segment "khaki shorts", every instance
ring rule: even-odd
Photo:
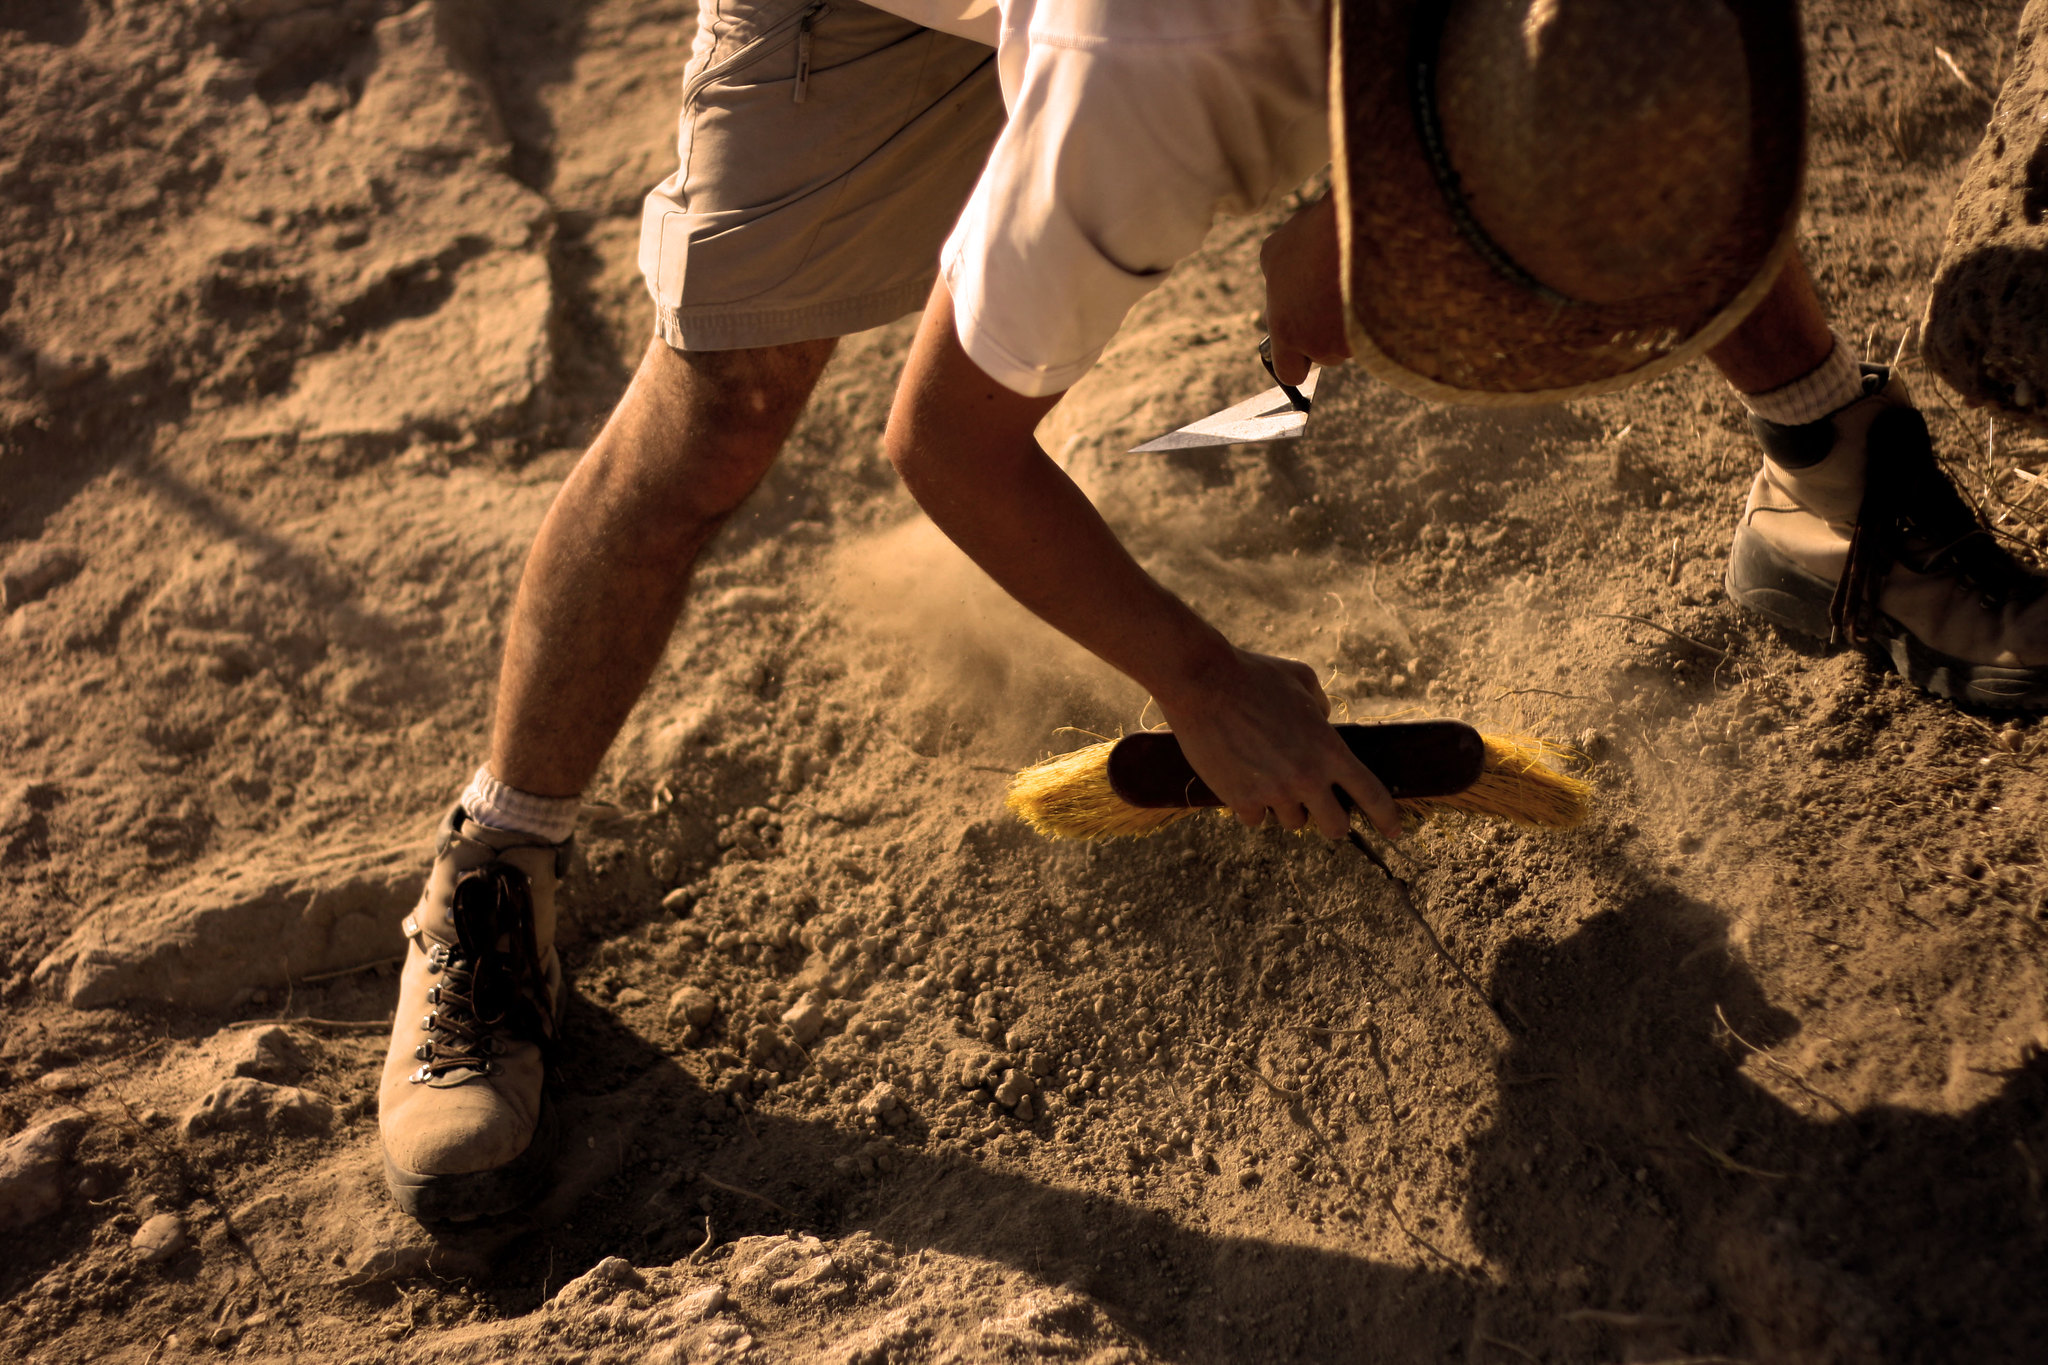
[[[890,321],[921,308],[936,276],[941,248],[976,181],[1004,119],[993,49],[913,24],[852,0],[702,0],[696,45],[684,79],[677,170],[645,199],[639,257],[664,341],[681,351],[726,350],[840,336]]]

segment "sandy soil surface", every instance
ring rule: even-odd
[[[1527,1024],[1511,1035],[1464,992],[1355,852],[1204,819],[1114,847],[1042,843],[1001,809],[1004,775],[1046,753],[1147,721],[1144,697],[1007,604],[918,517],[877,451],[906,325],[848,340],[780,466],[714,549],[669,659],[593,791],[567,896],[571,1052],[559,1080],[569,1135],[553,1197],[506,1224],[435,1240],[395,1213],[381,1189],[372,1098],[400,939],[434,825],[480,757],[510,589],[550,493],[619,391],[650,325],[633,262],[638,194],[665,171],[689,0],[0,0],[0,1320],[5,1359],[413,1361],[1989,1361],[2035,1359],[2048,1332],[2048,1036],[2041,729],[1932,702],[1856,657],[1806,649],[1731,609],[1717,583],[1755,455],[1733,398],[1701,368],[1612,399],[1506,416],[1425,407],[1355,375],[1329,375],[1309,436],[1286,446],[1132,458],[1125,447],[1254,390],[1259,223],[1228,224],[1144,306],[1045,434],[1152,568],[1244,640],[1315,662],[1354,715],[1442,713],[1575,742],[1600,793],[1592,820],[1565,836],[1442,822],[1409,841],[1399,863],[1452,953]],[[1812,0],[1806,9],[1816,103],[1807,240],[1842,333],[1887,359],[1923,305],[1953,193],[2011,57],[2018,3]],[[1910,363],[1906,371],[1973,494],[2038,545],[2029,498],[2048,449],[1959,408]]]

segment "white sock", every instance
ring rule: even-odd
[[[1837,333],[1833,348],[1821,365],[1803,377],[1779,388],[1762,393],[1739,395],[1750,411],[1768,421],[1782,425],[1801,425],[1818,420],[1862,397],[1862,379],[1855,353]]]
[[[500,781],[487,764],[479,768],[459,802],[467,815],[479,824],[494,829],[523,834],[547,843],[560,843],[571,836],[581,802],[579,797],[546,797],[518,790]]]

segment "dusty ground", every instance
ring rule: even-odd
[[[619,389],[650,324],[632,263],[638,193],[664,171],[688,0],[521,0],[401,11],[400,0],[0,0],[0,991],[0,1355],[15,1360],[1104,1361],[1981,1361],[2035,1359],[2048,1329],[2048,1077],[2040,731],[1931,702],[1855,658],[1802,649],[1729,608],[1716,582],[1753,458],[1734,401],[1700,369],[1611,400],[1506,417],[1426,408],[1355,376],[1329,376],[1311,435],[1291,448],[1132,458],[1120,450],[1254,388],[1257,224],[1228,225],[1143,308],[1046,434],[1156,571],[1244,638],[1324,666],[1354,713],[1437,712],[1574,739],[1601,791],[1594,819],[1565,837],[1444,824],[1409,842],[1406,865],[1449,948],[1527,1021],[1510,1036],[1461,991],[1354,853],[1203,819],[1129,846],[1041,844],[1000,809],[1003,774],[1074,738],[1142,723],[1145,699],[1000,600],[915,514],[876,451],[905,326],[850,340],[781,465],[704,566],[699,603],[595,791],[570,888],[569,1139],[554,1199],[506,1226],[434,1242],[386,1205],[371,1096],[398,939],[433,823],[479,758],[508,594],[550,492]],[[1886,359],[1923,305],[1952,194],[1989,107],[1934,52],[1992,91],[2009,65],[2018,4],[1816,0],[1807,7],[1816,107],[1808,240],[1842,332]],[[1908,367],[1969,486],[2024,536],[2042,448],[1954,408]]]

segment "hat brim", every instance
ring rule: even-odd
[[[1713,266],[1673,289],[1616,305],[1567,300],[1514,278],[1488,258],[1454,214],[1418,129],[1413,95],[1411,37],[1425,0],[1341,0],[1332,6],[1331,119],[1346,324],[1354,357],[1372,374],[1402,390],[1435,401],[1491,406],[1549,403],[1615,391],[1680,366],[1725,338],[1772,287],[1795,242],[1803,173],[1805,86],[1796,8],[1770,0],[1730,0],[1741,27],[1750,76],[1751,148],[1742,200],[1713,256]]]

